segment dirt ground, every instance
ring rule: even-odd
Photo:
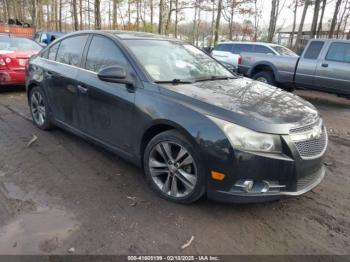
[[[174,204],[158,198],[145,184],[141,170],[108,152],[60,129],[55,129],[49,132],[40,131],[31,124],[24,90],[9,90],[0,92],[0,254],[66,254],[70,252],[76,254],[296,254],[350,254],[350,101],[331,95],[308,91],[295,92],[314,104],[321,111],[330,135],[329,146],[326,159],[327,173],[323,182],[312,191],[302,196],[272,203],[241,205],[220,204],[204,199],[195,204],[188,206]],[[188,248],[180,249],[192,236],[194,240]]]

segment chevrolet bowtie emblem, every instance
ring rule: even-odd
[[[320,125],[316,126],[314,126],[312,130],[312,133],[310,134],[310,138],[315,139],[319,139],[321,137],[322,133],[322,129]]]

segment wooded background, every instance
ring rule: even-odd
[[[295,50],[297,44],[303,36],[303,26],[307,15],[312,14],[311,37],[322,36],[323,24],[327,23],[331,26],[327,33],[327,37],[350,38],[349,26],[350,22],[350,0],[270,0],[265,1],[259,0],[0,0],[0,20],[4,22],[11,18],[31,24],[37,30],[60,31],[64,32],[87,29],[115,29],[141,31],[157,33],[187,40],[195,45],[207,45],[211,46],[221,40],[249,40],[254,41],[259,40],[273,42],[281,18],[280,14],[286,8],[290,9],[294,15],[287,22],[293,25],[288,45]],[[270,17],[268,26],[262,26],[262,14],[270,11]],[[270,1],[272,8],[263,7]],[[331,19],[325,20],[325,14],[330,14]],[[301,18],[297,19],[297,14],[302,12]]]

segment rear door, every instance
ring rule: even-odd
[[[348,42],[336,41],[338,42],[331,42],[327,51],[317,64],[317,67],[315,75],[316,79],[316,83],[323,89],[334,92],[346,94],[350,94],[350,43]]]
[[[321,52],[326,42],[317,40],[318,41],[311,41],[306,50],[302,55],[297,66],[295,78],[295,82],[298,86],[303,87],[305,87],[314,88],[315,78],[315,74],[318,61],[321,56]]]
[[[133,74],[133,69],[116,43],[112,40],[102,35],[94,35],[88,48],[84,62],[83,69],[79,70],[78,77],[80,89],[85,90],[84,93],[80,93],[81,105],[80,111],[83,125],[83,129],[85,133],[104,143],[127,152],[130,148],[132,133],[132,121],[134,113],[134,107],[135,91],[130,89],[126,84],[105,82],[100,80],[97,75],[100,70],[106,67],[116,65],[125,68],[129,74]]]
[[[88,34],[81,34],[83,35],[78,35],[67,38],[56,44],[51,47],[48,54],[48,59],[44,69],[45,88],[49,101],[50,106],[56,120],[69,126],[78,129],[81,127],[81,123],[79,115],[79,91],[77,87],[77,82],[76,80],[84,48],[88,38]]]

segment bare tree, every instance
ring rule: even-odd
[[[321,15],[317,31],[317,37],[320,37],[322,33],[322,28],[324,15],[327,3],[327,0],[323,0],[322,4],[322,8]]]
[[[82,30],[83,30],[84,25],[83,22],[83,5],[82,1],[84,0],[79,0],[79,12],[80,20],[79,29]]]
[[[296,18],[299,4],[299,0],[294,0],[293,13],[293,19],[292,32],[289,39],[289,47],[291,48],[293,45],[294,37],[296,26]]]
[[[78,22],[77,7],[77,2],[76,0],[72,0],[72,8],[73,18],[73,22],[74,28],[73,28],[76,32],[78,29]]]
[[[320,3],[321,0],[315,0],[314,5],[314,10],[312,23],[311,28],[311,38],[314,38],[316,36],[317,30],[317,25],[319,14],[320,5],[321,1]]]
[[[158,33],[161,34],[163,33],[163,16],[164,4],[164,0],[160,0],[159,5],[159,18],[158,29]]]
[[[219,39],[220,20],[222,11],[222,0],[218,0],[218,4],[216,20],[215,25],[215,30],[214,45],[217,44],[217,43]]]
[[[337,21],[337,17],[341,3],[342,0],[337,0],[336,2],[335,9],[334,11],[332,20],[329,33],[328,37],[331,38],[333,37]]]
[[[344,20],[344,17],[346,13],[348,5],[348,1],[350,0],[346,0],[343,11],[341,14],[338,24],[336,34],[336,38],[339,38],[340,30],[340,28]]]
[[[100,28],[101,30],[101,21],[100,8],[100,4],[101,4],[100,0],[95,0],[95,10],[94,14],[95,18],[95,29],[99,30]]]
[[[302,36],[303,29],[306,16],[307,11],[310,4],[310,0],[305,0],[304,7],[301,20],[299,27],[297,36],[296,41],[294,46],[294,50],[299,50],[300,46],[300,43]]]
[[[112,14],[113,12],[112,16],[113,16],[112,20],[113,20],[112,24],[112,28],[115,29],[117,29],[118,21],[118,4],[117,0],[113,0],[113,6],[112,10],[113,8]]]
[[[270,16],[269,27],[268,31],[267,42],[271,42],[270,43],[274,40],[273,39],[275,33],[277,20],[279,8],[279,0],[272,0],[272,6]]]

